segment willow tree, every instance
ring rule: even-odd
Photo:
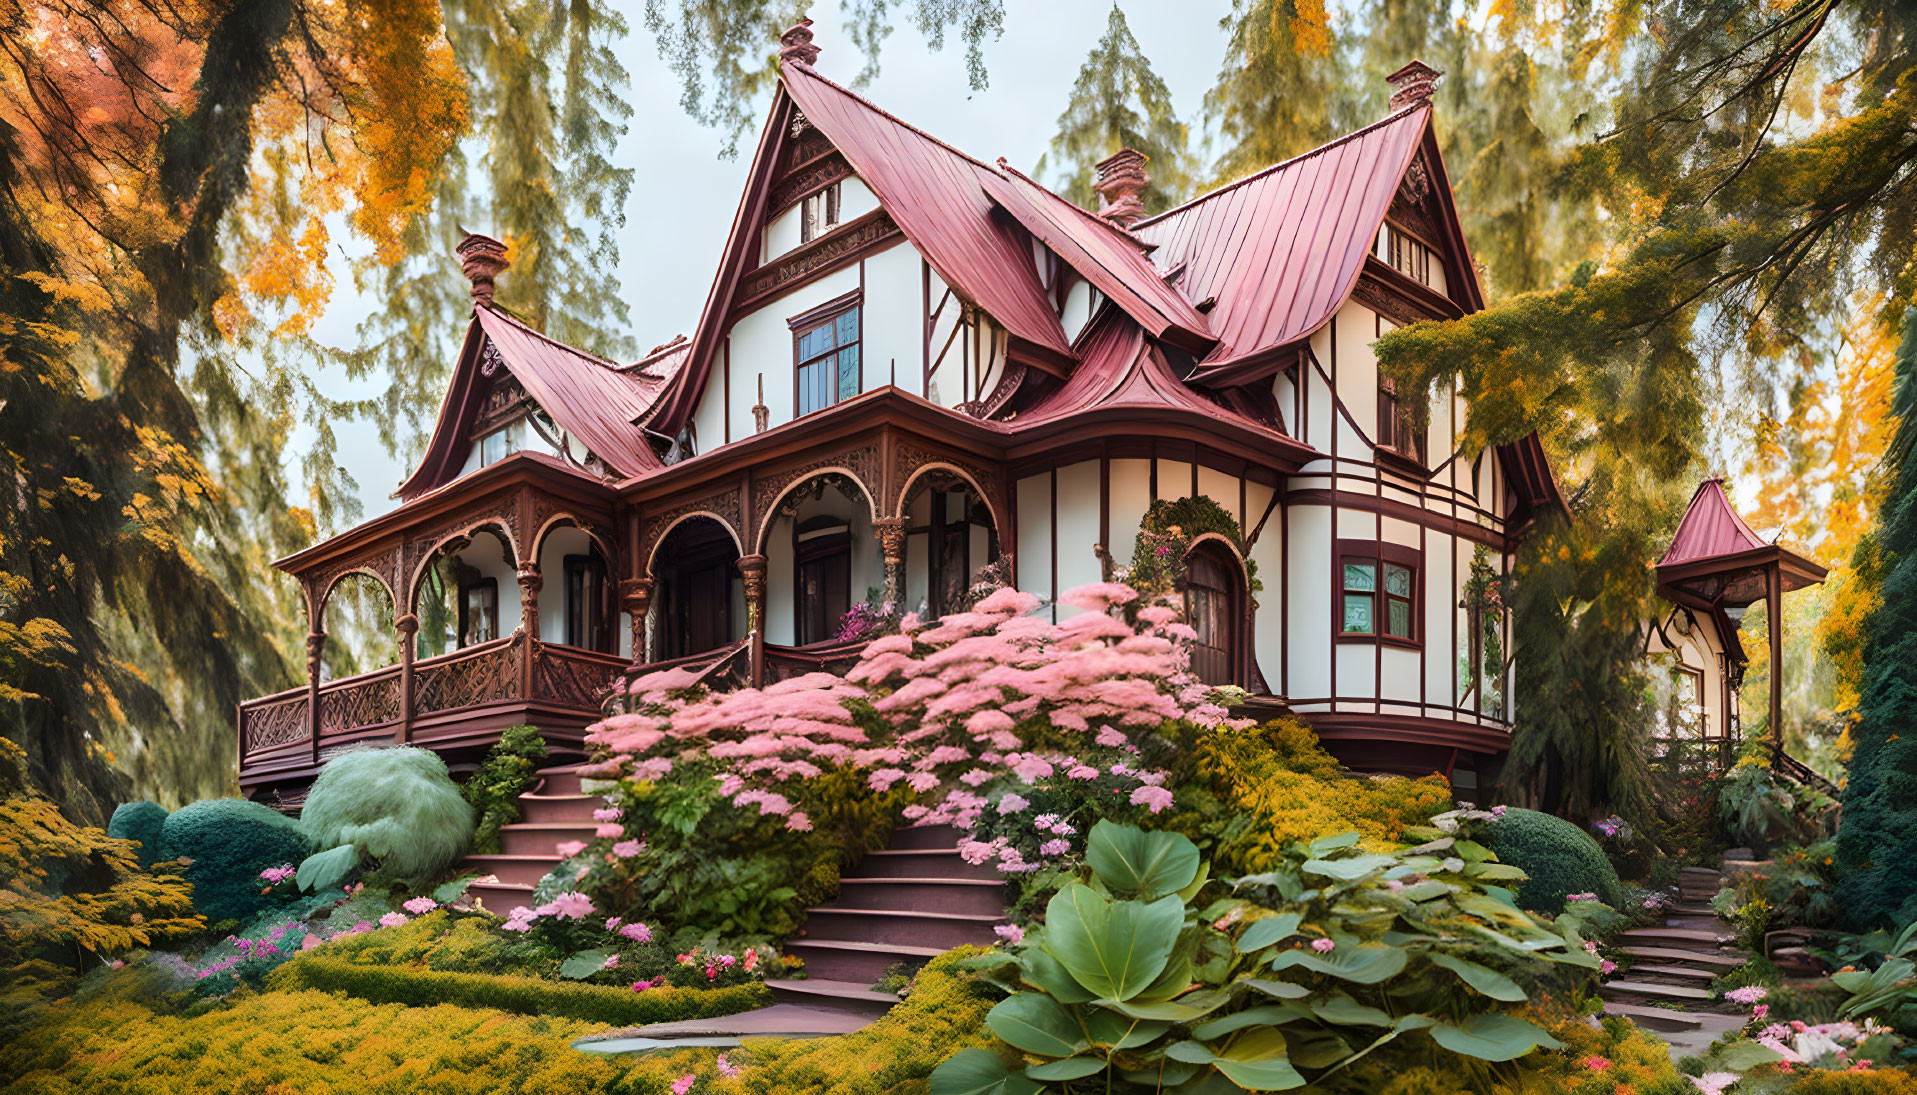
[[[1606,215],[1607,248],[1556,288],[1514,296],[1475,316],[1403,329],[1380,341],[1380,361],[1405,384],[1456,382],[1471,404],[1463,440],[1473,450],[1540,432],[1572,486],[1575,518],[1560,544],[1541,542],[1519,579],[1566,589],[1540,568],[1573,564],[1598,568],[1558,615],[1594,624],[1566,631],[1549,616],[1517,619],[1518,656],[1588,665],[1598,671],[1535,690],[1521,689],[1515,754],[1571,749],[1592,733],[1624,739],[1643,729],[1620,717],[1641,682],[1591,656],[1624,646],[1619,634],[1654,611],[1651,566],[1705,465],[1705,357],[1739,392],[1770,400],[1798,374],[1804,350],[1845,317],[1859,291],[1874,291],[1887,317],[1909,299],[1917,192],[1910,184],[1910,163],[1917,154],[1917,83],[1910,78],[1913,11],[1887,2],[1845,6],[1813,0],[1783,6],[1752,0],[1710,0],[1693,5],[1596,4],[1566,52],[1591,89],[1577,121],[1586,135],[1555,182],[1564,193],[1593,202]]]
[[[321,11],[282,0],[234,2],[0,5],[0,250],[9,276],[0,281],[0,437],[13,487],[0,514],[0,705],[6,735],[26,745],[36,780],[77,819],[99,823],[132,783],[165,800],[218,792],[231,782],[231,713],[238,699],[290,685],[298,638],[287,590],[272,583],[264,561],[307,540],[311,512],[291,503],[284,467],[288,429],[304,412],[295,378],[269,361],[243,370],[230,352],[191,352],[249,332],[296,337],[324,305],[328,213],[377,249],[392,249],[400,226],[431,201],[427,180],[464,123],[465,95],[431,3],[345,3]]]
[[[1192,196],[1188,128],[1178,119],[1167,87],[1153,70],[1117,4],[1113,4],[1105,32],[1083,63],[1047,154],[1040,160],[1035,172],[1064,196],[1088,208],[1095,208],[1099,199],[1093,188],[1096,164],[1122,148],[1131,148],[1148,156],[1151,182],[1141,196],[1147,213],[1157,213]]]

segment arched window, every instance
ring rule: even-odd
[[[1207,541],[1196,545],[1187,556],[1186,619],[1197,634],[1192,644],[1191,669],[1200,680],[1213,685],[1241,684],[1239,672],[1244,598],[1239,564],[1221,544]]]

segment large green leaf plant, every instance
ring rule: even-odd
[[[1504,883],[1523,876],[1470,839],[1432,829],[1427,843],[1395,853],[1364,852],[1356,832],[1291,845],[1279,869],[1213,885],[1196,846],[1184,835],[1101,822],[1090,833],[1085,854],[1090,878],[1069,883],[1051,899],[1043,922],[1008,949],[969,960],[971,968],[1009,994],[987,1016],[1001,1050],[965,1049],[931,1076],[932,1095],[1143,1090],[1201,1093],[1292,1089],[1313,1082],[1315,1090],[1373,1090],[1365,1075],[1401,1056],[1405,1065],[1510,1061],[1559,1042],[1524,1015],[1534,983],[1558,966],[1595,968],[1573,924],[1549,925],[1518,909]],[[1224,895],[1199,905],[1200,891]]]

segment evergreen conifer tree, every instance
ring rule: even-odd
[[[1148,156],[1151,181],[1141,198],[1148,213],[1160,212],[1191,196],[1187,126],[1178,120],[1166,85],[1153,71],[1118,6],[1112,5],[1106,31],[1083,63],[1047,155],[1040,160],[1036,173],[1062,195],[1087,208],[1096,208],[1095,164],[1122,148],[1131,148]]]

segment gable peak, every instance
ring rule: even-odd
[[[1438,81],[1445,73],[1417,59],[1413,60],[1385,78],[1392,91],[1388,107],[1391,113],[1419,103],[1427,102],[1431,99]]]
[[[810,66],[814,63],[821,51],[819,47],[813,44],[812,20],[805,18],[787,29],[781,35],[779,56],[781,61],[797,61]]]

